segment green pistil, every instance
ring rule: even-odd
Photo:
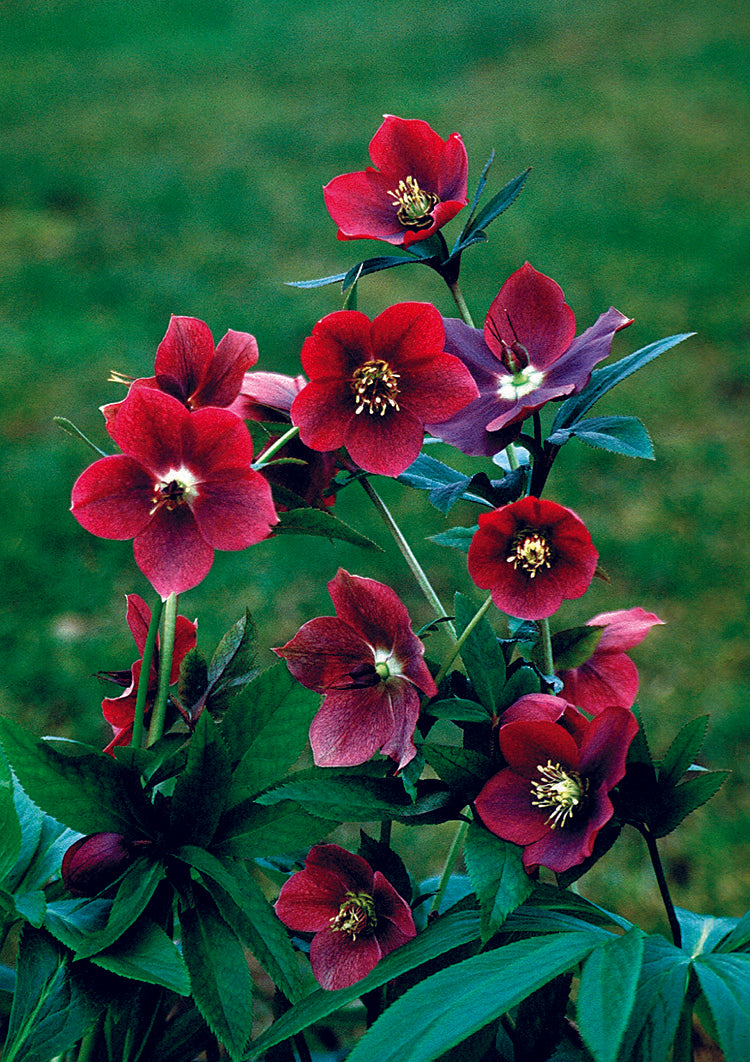
[[[559,765],[548,761],[546,765],[537,765],[542,781],[531,783],[532,804],[537,807],[551,810],[546,822],[553,829],[563,827],[581,806],[585,798],[589,782],[574,771],[566,771]]]
[[[394,205],[398,207],[397,218],[402,227],[419,230],[430,227],[433,223],[431,211],[439,201],[437,196],[421,189],[416,179],[412,176],[407,176],[405,180],[401,180],[395,190],[389,190],[387,194],[391,197]]]
[[[338,914],[332,917],[329,922],[331,930],[335,932],[346,932],[354,943],[359,935],[371,936],[375,931],[377,924],[374,899],[371,895],[363,893],[359,894],[348,891],[340,906]]]

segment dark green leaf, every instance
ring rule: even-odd
[[[263,805],[273,805],[283,801],[295,801],[316,816],[329,818],[337,822],[393,819],[408,822],[445,805],[446,800],[442,790],[436,793],[430,790],[413,802],[409,800],[398,780],[361,777],[333,777],[327,778],[304,776],[281,784],[258,798],[257,803]]]
[[[511,205],[520,193],[530,171],[530,167],[509,182],[493,197],[488,202],[463,231],[458,244],[454,249],[453,253],[466,248],[468,240],[482,232],[493,221]]]
[[[336,283],[342,283],[344,291],[358,278],[384,269],[406,264],[415,264],[418,260],[413,254],[408,257],[402,256],[381,256],[365,260],[351,267],[348,271],[316,279],[294,282],[286,282],[287,286],[292,286],[304,289],[316,288]]]
[[[552,638],[552,646],[555,672],[577,668],[589,660],[597,646],[604,632],[604,627],[586,625],[557,632]]]
[[[578,1024],[582,1037],[597,1062],[616,1062],[620,1044],[625,1033],[635,1000],[643,955],[644,934],[635,927],[622,936],[615,936],[607,942],[597,945],[583,964],[576,1001]]]
[[[305,508],[279,512],[280,522],[273,527],[273,534],[304,534],[324,537],[332,541],[346,541],[367,550],[382,552],[382,548],[368,537],[352,528],[331,514],[316,508]]]
[[[459,527],[452,528],[434,535],[428,536],[428,540],[440,545],[446,546],[467,553],[472,539],[478,528],[477,525],[469,528]]]
[[[541,682],[538,674],[534,668],[523,665],[512,673],[501,692],[498,701],[498,709],[500,713],[523,696],[532,693],[539,693],[541,689]]]
[[[686,954],[658,934],[645,937],[640,975],[629,1023],[622,1040],[619,1057],[621,1062],[666,1062],[670,1055],[689,983],[690,961]]]
[[[190,995],[190,981],[186,967],[174,942],[162,928],[147,918],[141,918],[111,946],[92,957],[91,961],[97,966],[123,977],[145,983],[162,986],[182,996]]]
[[[492,772],[492,765],[489,757],[473,750],[449,745],[423,744],[422,749],[426,762],[434,769],[438,776],[454,790],[470,791],[473,798]],[[488,721],[485,715],[484,722]]]
[[[747,1062],[750,1054],[750,955],[716,953],[698,957],[694,962],[694,969],[709,1006],[715,1025],[720,1046],[727,1062]]]
[[[461,232],[457,238],[453,249],[451,255],[455,254],[463,238],[469,229],[479,202],[486,186],[488,173],[495,157],[495,151],[493,149],[480,175],[469,209],[465,224]]]
[[[674,830],[685,817],[714,796],[729,775],[730,771],[717,771],[704,773],[681,784],[675,788],[661,793],[661,803],[652,817],[650,825],[655,838],[662,837]]]
[[[705,737],[709,716],[705,715],[694,719],[683,726],[670,745],[659,767],[658,776],[660,785],[676,786],[683,775],[688,769],[699,751]]]
[[[247,800],[228,811],[223,818],[212,844],[212,851],[218,855],[230,855],[242,858],[270,857],[306,850],[333,829],[330,819],[316,818],[302,810],[298,804],[289,800],[272,807],[261,807],[252,800]]]
[[[719,951],[742,951],[746,950],[750,944],[750,910],[741,919],[737,920],[731,931],[719,944],[716,949]]]
[[[464,722],[487,723],[491,717],[487,710],[477,702],[458,698],[450,698],[431,702],[426,710],[428,714],[440,719],[447,719]]]
[[[579,438],[593,447],[632,457],[654,460],[654,452],[650,438],[643,424],[638,418],[629,416],[606,416],[580,420],[569,427],[560,429],[552,433],[547,440],[551,445],[561,446],[571,437]]]
[[[522,863],[522,848],[499,838],[477,823],[469,825],[465,843],[464,856],[468,873],[481,906],[481,919],[482,939],[484,944],[499,930],[509,913],[518,907],[531,893],[532,885]]]
[[[229,757],[226,747],[209,713],[205,710],[201,715],[191,739],[186,768],[177,778],[170,809],[170,833],[173,843],[194,844],[205,847],[211,842],[224,809],[231,781]]]
[[[13,781],[9,765],[0,747],[0,881],[3,880],[16,863],[20,854],[22,841],[21,829],[16,810],[13,791]]]
[[[99,928],[81,922],[85,912],[86,901],[80,902],[69,920],[71,929],[76,929],[80,932],[77,940],[73,937],[67,939],[54,930],[51,924],[47,927],[74,951],[77,957],[88,957],[113,944],[136,922],[146,909],[165,873],[163,866],[159,863],[138,859],[128,870],[121,881],[111,905],[105,925]],[[101,901],[90,901],[93,905]]]
[[[244,685],[256,673],[257,633],[250,613],[247,609],[245,614],[225,633],[215,651],[208,667],[208,689],[215,699],[216,695],[240,685]]]
[[[480,701],[491,714],[497,714],[497,695],[506,683],[506,670],[505,659],[496,635],[487,619],[483,616],[465,640],[461,648],[461,656],[469,678]],[[464,595],[457,593],[455,597],[456,632],[460,637],[474,618],[477,610],[474,604]]]

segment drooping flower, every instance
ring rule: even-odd
[[[488,781],[476,798],[475,806],[481,820],[491,832],[504,839],[524,847],[523,864],[529,872],[541,865],[559,873],[579,864],[591,855],[597,834],[612,817],[614,810],[609,794],[624,775],[628,748],[639,727],[633,713],[621,707],[608,707],[589,722],[563,699],[547,696],[544,704],[534,703],[540,699],[531,694],[510,709],[513,719],[499,728],[500,749],[508,765]]]
[[[196,318],[172,315],[166,334],[157,349],[154,377],[135,379],[130,389],[147,387],[160,390],[175,397],[190,411],[206,406],[228,407],[238,395],[245,372],[258,361],[258,347],[254,336],[248,333],[229,330],[215,348],[212,334],[207,324]],[[117,411],[122,403],[116,402],[101,407],[111,435]]]
[[[336,617],[319,617],[305,623],[285,646],[272,650],[285,659],[290,672],[302,685],[325,695],[322,704],[310,727],[310,739],[316,765],[336,767],[365,763],[378,751],[396,761],[400,770],[417,754],[412,740],[420,708],[420,692],[433,697],[438,691],[423,658],[424,646],[412,631],[408,612],[394,591],[382,583],[340,570],[327,586],[336,610]]]
[[[262,475],[252,469],[253,442],[243,421],[230,411],[207,406],[190,413],[176,398],[151,388],[132,389],[118,410],[111,432],[123,454],[104,457],[85,470],[74,484],[71,509],[78,522],[93,534],[112,539],[134,539],[134,557],[139,568],[162,597],[180,593],[198,584],[210,570],[215,549],[240,550],[265,538],[278,520],[272,501],[270,487]]]
[[[115,698],[103,698],[102,709],[104,717],[113,729],[113,738],[104,751],[112,754],[114,747],[129,744],[132,738],[138,686],[142,667],[142,659],[151,617],[151,610],[139,595],[127,595],[126,620],[140,655],[128,671],[102,673],[108,678],[124,688],[123,693]],[[177,681],[182,661],[188,652],[196,646],[197,625],[180,614],[176,619],[173,653],[170,674],[170,685]],[[150,710],[157,692],[159,659],[158,635],[153,654],[149,675],[146,710]]]
[[[445,320],[446,350],[459,356],[469,368],[479,388],[479,397],[450,419],[427,427],[431,433],[470,455],[491,455],[504,448],[518,431],[523,420],[550,400],[580,392],[589,382],[593,368],[610,354],[614,334],[633,322],[611,306],[594,324],[575,339],[575,318],[558,284],[526,263],[506,280],[491,305],[482,332],[454,319]]]
[[[599,614],[586,622],[588,626],[603,628],[603,633],[591,657],[580,666],[559,672],[557,676],[563,680],[561,695],[585,711],[595,714],[612,705],[631,708],[637,696],[639,681],[637,668],[625,651],[639,644],[649,632],[652,626],[664,623],[656,615],[641,608]]]
[[[550,501],[529,496],[478,517],[479,526],[472,539],[468,554],[468,573],[478,587],[490,590],[494,605],[511,616],[532,620],[548,617],[557,610],[563,599],[576,599],[585,593],[597,568],[598,555],[586,526],[573,511]]]
[[[399,475],[419,456],[426,422],[445,420],[473,399],[478,392],[470,374],[458,358],[445,353],[442,319],[435,307],[427,303],[399,303],[388,308],[371,322],[362,312],[346,310],[331,313],[317,323],[301,348],[301,363],[310,380],[292,403],[291,417],[306,445],[323,453],[345,445],[352,459],[366,471],[389,476]]]
[[[308,854],[304,870],[295,873],[282,887],[275,909],[280,920],[293,931],[315,933],[309,950],[313,974],[324,989],[333,990],[349,986],[365,977],[383,957],[417,935],[411,909],[382,873],[373,870],[365,860],[334,844],[321,844],[313,847]]]
[[[337,176],[323,188],[326,209],[338,226],[338,239],[376,239],[405,247],[431,236],[453,218],[467,203],[468,159],[460,134],[453,133],[445,141],[424,121],[403,119],[387,114],[370,143],[369,152],[374,166],[362,171]]]
[[[62,861],[61,876],[65,887],[75,896],[94,896],[118,879],[130,865],[138,852],[138,848],[150,846],[149,840],[129,841],[119,833],[103,832],[85,836],[73,843],[66,851]]]

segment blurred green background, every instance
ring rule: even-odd
[[[71,484],[92,457],[85,447],[52,425],[53,415],[66,415],[103,446],[107,443],[97,406],[121,396],[108,371],[147,376],[171,313],[204,318],[218,339],[229,328],[252,331],[260,341],[260,368],[297,372],[300,345],[317,318],[341,305],[337,288],[298,292],[282,282],[337,272],[381,248],[367,243],[338,243],[319,190],[332,176],[367,164],[367,145],[385,113],[427,119],[442,136],[461,131],[469,153],[471,187],[494,147],[490,193],[531,164],[533,173],[519,202],[491,228],[489,244],[466,253],[461,283],[478,322],[506,276],[527,259],[560,282],[583,330],[611,303],[637,320],[615,343],[616,358],[674,331],[698,333],[609,395],[596,412],[635,413],[649,426],[658,455],[655,464],[616,458],[574,442],[563,451],[546,496],[574,507],[587,522],[611,579],[560,612],[565,627],[601,611],[640,605],[666,619],[634,653],[641,672],[641,702],[657,752],[683,721],[708,711],[712,720],[702,762],[735,771],[718,798],[663,844],[678,904],[737,916],[750,902],[750,778],[747,704],[749,292],[747,26],[730,0],[595,2],[590,0],[422,1],[299,0],[274,5],[230,0],[4,0],[0,10],[0,259],[2,382],[0,711],[34,730],[104,742],[98,670],[128,667],[134,652],[124,621],[124,594],[154,595],[133,564],[131,545],[91,538],[68,513]],[[200,620],[199,643],[207,653],[247,604],[255,614],[264,647],[286,641],[304,620],[331,609],[324,586],[339,564],[397,586],[419,626],[430,617],[402,562],[314,539],[284,538],[239,554],[218,554],[210,578],[181,600],[181,611]],[[461,555],[422,542],[422,537],[475,515],[457,507],[447,522],[415,495],[382,483],[446,602],[455,588],[472,593]],[[648,923],[660,917],[638,838],[624,838],[618,853],[595,870],[585,891]],[[428,269],[382,273],[360,284],[360,308],[372,316],[396,300],[425,298],[452,314],[447,292]],[[364,498],[343,495],[338,514],[388,545]],[[442,859],[443,833],[427,831],[425,859]]]

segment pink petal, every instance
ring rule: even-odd
[[[288,414],[294,400],[307,382],[304,376],[300,375],[293,377],[273,372],[258,371],[245,373],[237,400],[228,408],[244,419],[269,420],[271,412],[277,411]]]
[[[249,368],[257,362],[259,354],[257,342],[254,336],[248,333],[229,330],[219,343],[215,353],[208,365],[196,390],[191,394],[189,405],[194,409],[203,406],[227,407],[237,396],[245,374]]]
[[[177,426],[183,437],[182,449],[185,462],[202,478],[210,479],[218,470],[238,469],[249,470],[253,457],[253,447],[252,438],[244,422],[235,414],[226,409],[204,407],[189,415]]]
[[[389,697],[394,725],[392,733],[382,746],[381,753],[395,760],[400,771],[416,756],[416,748],[412,742],[419,714],[421,699],[416,689],[405,681],[396,679],[386,682],[384,693]]]
[[[654,625],[664,625],[663,621],[652,612],[637,607],[629,610],[621,610],[599,614],[588,621],[588,625],[605,627],[604,632],[597,648],[601,651],[618,650],[622,651],[630,649],[642,642]]]
[[[147,387],[131,388],[125,400],[120,404],[113,428],[113,437],[124,453],[138,461],[146,469],[160,475],[182,466],[184,461],[183,432],[191,414],[177,399],[161,391]]]
[[[170,512],[164,507],[160,508],[146,527],[134,540],[134,554],[137,565],[160,596],[165,599],[172,593],[179,594],[197,585],[207,574],[213,562],[214,549],[202,538],[192,514],[187,506],[183,505]]]
[[[319,766],[352,766],[367,762],[389,739],[393,733],[395,725],[390,697],[384,695],[383,684],[362,688],[351,691],[334,691],[327,693],[319,710],[312,722],[309,735],[315,763]]]
[[[138,534],[148,522],[154,502],[155,479],[140,463],[124,455],[114,455],[100,459],[86,469],[77,479],[73,487],[71,510],[75,518],[85,529],[98,536],[111,539],[125,540]]]

